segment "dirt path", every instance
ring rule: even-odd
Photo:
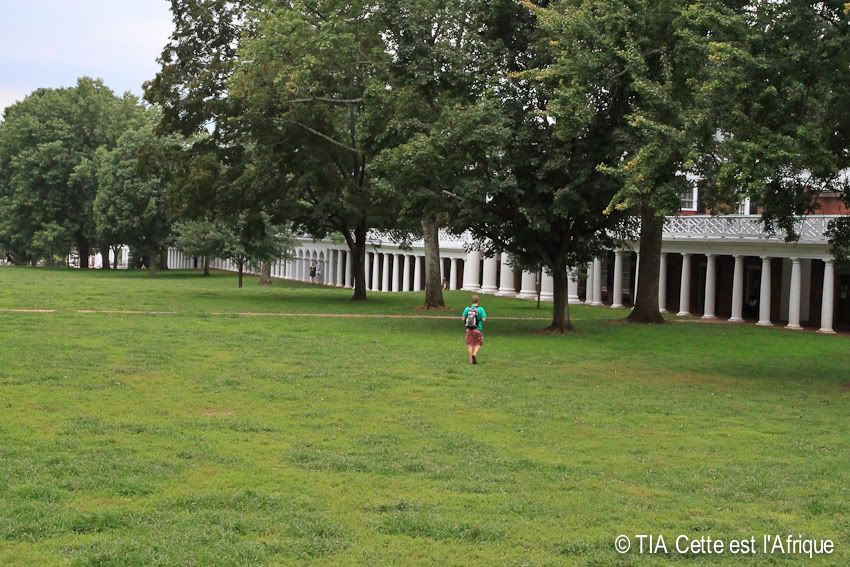
[[[247,312],[211,312],[197,314],[219,317],[249,317],[268,318],[272,317],[287,318],[317,318],[388,319],[459,320],[460,316],[437,315],[370,314],[338,313]],[[103,310],[81,309],[64,311],[53,309],[12,308],[0,308],[0,313],[41,314],[52,314],[69,313],[107,315],[142,315],[146,316],[167,315],[190,315],[190,313],[182,313],[175,311],[114,310]],[[544,321],[549,319],[544,317],[490,317],[489,320],[535,320]]]

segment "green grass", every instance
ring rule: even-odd
[[[579,306],[572,311],[579,331],[561,338],[540,334],[541,320],[501,320],[497,317],[547,317],[530,302],[488,298],[487,342],[478,367],[465,364],[461,320],[244,317],[214,313],[356,313],[419,314],[420,294],[373,295],[366,304],[351,304],[348,292],[280,282],[261,290],[252,278],[238,291],[232,274],[203,278],[191,273],[147,274],[0,269],[0,308],[47,308],[56,313],[0,313],[0,564],[42,565],[265,564],[601,565],[664,562],[668,559],[616,554],[612,542],[618,534],[648,533],[729,538],[791,533],[836,540],[837,552],[822,562],[846,565],[850,558],[850,339],[744,326],[680,323],[648,328],[618,323],[625,312]],[[174,315],[90,314],[80,309],[174,311]],[[448,304],[459,311],[469,294],[448,293]],[[782,558],[757,555],[754,562],[779,563]],[[717,556],[695,561],[716,564]]]

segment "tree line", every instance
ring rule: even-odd
[[[216,234],[247,244],[291,229],[321,237],[340,234],[352,252],[355,300],[366,300],[365,255],[369,230],[383,231],[402,241],[422,236],[426,247],[426,306],[443,306],[438,231],[470,232],[487,254],[509,252],[519,268],[548,271],[554,278],[553,332],[570,329],[567,272],[627,239],[640,240],[639,294],[630,321],[661,322],[657,298],[663,218],[680,210],[680,195],[697,186],[707,208],[727,213],[747,196],[760,203],[766,230],[785,230],[793,240],[794,217],[811,211],[820,192],[847,192],[850,130],[850,4],[837,0],[804,4],[790,0],[397,0],[392,2],[360,0],[171,0],[175,30],[160,57],[161,71],[145,85],[146,106],[131,98],[108,97],[100,83],[83,79],[76,88],[100,94],[84,104],[65,91],[40,91],[7,110],[0,131],[0,245],[24,258],[131,242],[150,258],[175,234],[201,253],[205,244],[224,249]],[[838,222],[831,231],[839,252],[850,227]],[[75,119],[48,135],[45,125]]]

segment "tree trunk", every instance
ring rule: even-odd
[[[261,265],[261,272],[259,281],[259,285],[265,287],[272,285],[271,270],[271,262],[264,261]]]
[[[439,226],[434,216],[426,216],[422,221],[424,240],[425,266],[425,308],[430,309],[437,309],[445,307],[442,289],[442,281],[440,265],[441,260],[439,246]]]
[[[203,256],[203,275],[205,276],[209,276],[210,274],[210,259],[208,255]]]
[[[645,208],[641,212],[640,253],[640,264],[638,280],[638,292],[633,309],[627,320],[634,323],[655,324],[663,323],[664,319],[660,313],[658,298],[661,254],[663,231],[665,217],[657,215]]]
[[[84,239],[82,239],[77,242],[77,246],[79,258],[79,263],[80,269],[88,269],[88,264],[90,251],[90,247],[88,241]]]
[[[102,258],[102,270],[111,270],[110,257],[110,248],[109,244],[105,243],[100,243],[99,248]]]
[[[352,268],[352,274],[354,281],[354,290],[352,298],[353,301],[367,301],[367,292],[365,264],[367,241],[367,228],[362,225],[354,230],[354,237],[353,241],[349,236],[346,237],[351,252]]]
[[[554,297],[552,323],[548,329],[550,332],[562,334],[573,329],[569,312],[568,289],[568,278],[566,265],[562,265],[553,271],[553,293]]]
[[[159,252],[159,265],[160,269],[165,270],[169,270],[168,261],[168,247],[162,247]]]
[[[159,252],[154,249],[150,249],[147,254],[148,258],[148,268],[150,276],[154,276],[159,268],[159,260],[158,262]]]
[[[238,288],[243,288],[243,279],[244,265],[244,261],[240,259],[237,263],[238,271]]]

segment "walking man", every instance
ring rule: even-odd
[[[472,295],[472,304],[464,309],[462,317],[465,323],[466,331],[466,335],[465,342],[467,347],[469,364],[477,364],[477,356],[483,343],[483,324],[487,317],[486,311],[479,303],[479,299],[478,295]]]

